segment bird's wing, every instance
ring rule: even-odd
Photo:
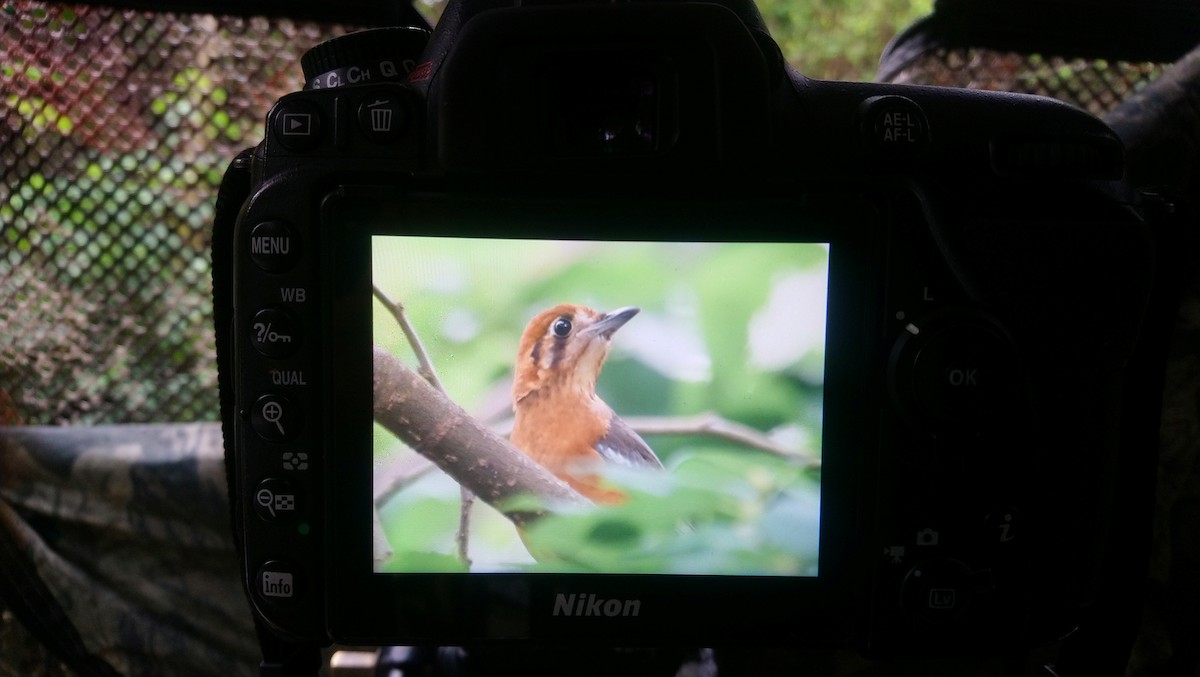
[[[642,438],[618,416],[612,416],[607,434],[595,443],[595,449],[606,461],[632,467],[663,467],[662,463]]]

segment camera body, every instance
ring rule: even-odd
[[[1084,621],[1110,548],[1106,510],[1120,483],[1119,459],[1128,453],[1126,364],[1136,348],[1152,281],[1152,237],[1123,178],[1122,144],[1103,122],[1048,98],[920,87],[813,81],[789,70],[750,2],[513,3],[466,1],[451,4],[429,43],[413,28],[350,36],[306,55],[307,88],[282,98],[267,116],[265,141],[233,164],[223,185],[214,238],[214,285],[224,424],[245,582],[256,614],[280,636],[309,642],[466,644],[502,639],[635,645],[754,643],[849,646],[874,655],[934,655],[1028,647],[1068,635]],[[704,552],[757,525],[722,514],[724,532],[710,527],[704,502],[677,525],[655,566],[634,563],[647,539],[631,541],[614,565],[532,560],[527,566],[413,564],[379,542],[420,527],[410,516],[381,527],[381,436],[408,423],[382,424],[381,300],[416,311],[435,284],[405,287],[403,300],[379,291],[389,279],[433,263],[414,254],[389,268],[380,252],[446,244],[445,258],[494,240],[504,242],[461,264],[470,271],[505,267],[506,257],[532,243],[654,244],[663,268],[686,270],[688,252],[708,246],[818,258],[820,302],[782,314],[810,313],[819,331],[816,375],[781,368],[781,380],[816,392],[814,453],[785,461],[797,485],[780,488],[763,502],[765,543],[796,556],[780,569],[714,563]],[[747,265],[711,270],[728,309],[769,306],[761,289],[775,279]],[[425,450],[433,471],[475,490],[459,455]],[[480,495],[528,538],[542,516],[522,522],[509,494]],[[727,379],[713,387],[748,406],[766,395]],[[435,408],[433,431],[469,426],[469,420]],[[696,460],[686,449],[663,459],[670,474]],[[517,346],[518,329],[477,335]],[[582,514],[548,499],[534,512]],[[523,465],[498,477],[537,475]],[[678,274],[709,285],[702,271]],[[433,397],[413,386],[411,400]]]

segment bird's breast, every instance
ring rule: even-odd
[[[564,395],[559,397],[534,396],[523,401],[518,405],[511,440],[513,444],[532,458],[558,475],[579,466],[601,461],[594,445],[607,434],[612,411],[596,398]]]

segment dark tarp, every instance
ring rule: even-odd
[[[249,609],[241,584],[231,535],[220,427],[214,424],[0,428],[0,598],[44,645],[70,665],[94,674],[231,676],[255,674],[259,654]]]

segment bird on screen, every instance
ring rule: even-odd
[[[606,463],[631,467],[662,468],[662,463],[644,440],[596,394],[596,384],[615,333],[640,311],[635,307],[626,307],[605,313],[581,305],[561,304],[537,314],[526,327],[519,342],[512,393],[515,421],[510,439],[515,446],[580,493],[599,504],[616,504],[625,499],[624,492],[603,481],[597,471]]]

